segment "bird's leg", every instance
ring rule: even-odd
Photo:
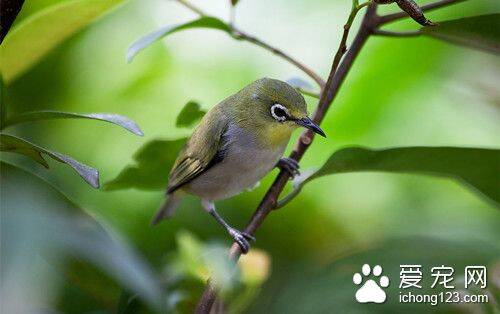
[[[282,157],[277,163],[277,167],[286,171],[290,174],[292,178],[296,176],[296,175],[300,175],[299,168],[300,167],[297,161],[291,158],[286,157]]]
[[[226,229],[229,234],[240,247],[243,253],[248,253],[250,246],[249,241],[255,241],[255,238],[246,232],[242,232],[232,227],[216,212],[214,203],[206,200],[202,199],[202,206],[209,214],[213,216],[218,223]]]

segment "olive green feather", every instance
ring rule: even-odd
[[[208,112],[202,120],[185,146],[180,153],[173,167],[169,177],[169,183],[167,189],[167,193],[171,193],[180,187],[198,176],[209,167],[213,165],[213,161],[221,147],[222,142],[221,140],[229,121],[223,112],[223,107],[219,105]]]

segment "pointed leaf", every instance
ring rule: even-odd
[[[175,25],[171,25],[165,26],[138,39],[128,48],[126,58],[127,62],[131,62],[136,55],[142,50],[159,39],[179,31],[194,28],[205,28],[216,29],[224,31],[230,33],[232,29],[228,25],[221,20],[217,18],[208,16],[205,16],[200,18],[183,24]]]
[[[498,186],[498,173],[500,173],[500,150],[496,149],[467,148],[455,147],[404,147],[376,150],[358,147],[352,147],[339,150],[334,153],[318,171],[308,178],[305,182],[330,174],[365,171],[376,171],[402,173],[414,173],[449,177],[457,179],[494,203],[500,206],[500,190]]]
[[[8,84],[35,64],[54,48],[68,38],[83,28],[107,10],[123,1],[121,0],[109,0],[105,1],[89,0],[72,0],[51,6],[36,13],[22,21],[7,34],[4,41],[0,47],[0,70],[4,77],[5,82]]]
[[[35,112],[27,112],[10,118],[5,122],[5,126],[8,126],[20,123],[51,119],[91,119],[105,121],[118,125],[135,134],[143,137],[143,133],[138,125],[130,119],[122,115],[105,113],[98,113],[82,114],[65,112],[55,111],[37,111]]]
[[[184,107],[181,111],[177,117],[176,124],[177,127],[189,127],[198,121],[205,115],[206,111],[202,110],[198,102],[193,101],[189,101]]]
[[[422,28],[422,33],[429,36],[456,44],[467,46],[496,54],[500,54],[500,13],[486,15],[476,16],[441,22],[436,26]]]
[[[6,134],[0,134],[0,151],[22,154],[31,158],[48,169],[48,165],[42,155],[43,154],[47,155],[57,161],[67,164],[72,168],[90,185],[95,188],[99,188],[99,174],[97,170],[93,168],[81,163],[70,157],[56,152],[50,151],[20,138]]]
[[[50,167],[41,154],[43,152],[38,149],[32,144],[19,138],[5,134],[0,134],[0,151],[5,152],[10,152],[22,154],[26,156],[31,158],[42,165],[46,168]]]
[[[135,164],[125,167],[115,179],[104,184],[104,190],[116,190],[132,188],[147,190],[162,190],[166,188],[168,181],[168,175],[177,157],[178,153],[186,143],[186,138],[175,140],[155,140],[147,143],[140,148],[134,156]]]

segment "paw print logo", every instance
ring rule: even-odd
[[[381,288],[387,288],[389,285],[389,278],[386,276],[381,276],[382,272],[382,267],[379,265],[374,266],[372,270],[369,264],[364,264],[362,267],[362,276],[359,272],[354,274],[353,279],[354,284],[362,286],[356,291],[355,298],[360,303],[381,303],[385,302],[386,298],[386,292]],[[372,274],[373,279],[369,279],[370,274]]]

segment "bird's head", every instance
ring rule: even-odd
[[[238,114],[240,123],[246,128],[252,130],[257,133],[260,138],[271,144],[281,142],[288,139],[292,132],[299,127],[303,127],[311,130],[325,137],[325,132],[308,117],[306,103],[302,95],[290,85],[284,82],[277,80],[268,78],[264,78],[256,81],[246,87],[234,96],[238,97]]]

